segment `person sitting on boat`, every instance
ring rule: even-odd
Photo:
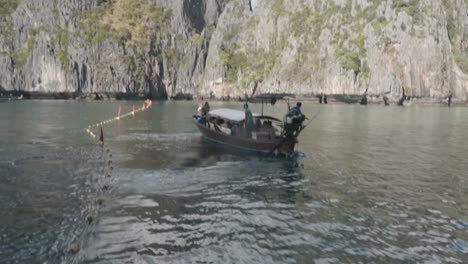
[[[194,116],[193,116],[196,120],[198,123],[206,125],[208,124],[209,125],[207,122],[207,115],[210,109],[208,102],[204,102],[206,103],[202,106],[198,107],[197,112],[198,115]]]
[[[251,137],[251,133],[254,127],[254,124],[253,115],[251,111],[248,107],[248,104],[246,103],[244,104],[245,118],[244,122],[245,128],[245,132],[247,137],[249,138]]]
[[[210,110],[210,107],[208,102],[205,102],[205,103],[202,108],[202,116],[206,117],[206,116]]]
[[[206,124],[206,119],[204,118],[202,118],[203,113],[202,110],[202,106],[199,106],[197,110],[197,114],[195,115],[193,115],[193,117],[198,123],[202,124]]]

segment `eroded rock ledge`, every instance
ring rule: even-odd
[[[327,94],[331,101],[360,101],[365,93],[368,103],[383,102],[385,97],[391,104],[405,98],[404,103],[443,102],[451,95],[455,104],[466,104],[468,100],[468,23],[467,2],[463,0],[394,0],[382,1],[360,0],[345,1],[339,0],[258,0],[254,3],[247,0],[187,0],[183,1],[161,0],[94,0],[72,1],[28,0],[4,0],[6,4],[0,7],[0,93],[18,92],[29,94],[31,98],[87,98],[96,94],[103,98],[131,99],[135,98],[174,99],[188,99],[199,96],[215,98],[236,99],[261,93],[289,93],[301,96]]]

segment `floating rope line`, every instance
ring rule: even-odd
[[[136,113],[145,111],[147,108],[151,107],[152,103],[152,101],[148,99],[144,101],[142,107],[135,109],[135,105],[134,104],[131,111],[121,115],[121,106],[119,105],[118,115],[115,117],[90,125],[85,129],[88,134],[94,139],[96,139],[96,134],[93,133],[92,129],[94,128],[101,127],[103,126],[122,119],[131,116],[135,117]]]
[[[120,104],[118,110],[118,114],[116,117],[99,122],[95,124],[90,125],[84,130],[93,138],[91,139],[96,140],[96,134],[91,130],[94,128],[100,127],[99,137],[97,143],[102,147],[103,151],[104,168],[100,172],[104,176],[98,180],[101,187],[99,193],[96,198],[94,202],[100,207],[104,202],[104,198],[102,196],[105,192],[109,190],[109,183],[112,176],[113,169],[112,154],[107,144],[104,143],[104,136],[102,127],[113,122],[117,121],[130,116],[135,116],[139,112],[143,112],[152,105],[152,101],[148,99],[143,102],[142,107],[136,109],[134,104],[132,107],[132,111],[121,115],[122,108]],[[70,254],[75,254],[79,252],[80,246],[77,242],[67,245],[66,252]],[[91,214],[87,214],[84,220],[89,226],[97,218]]]

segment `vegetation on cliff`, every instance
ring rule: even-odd
[[[223,32],[225,38],[219,49],[220,62],[224,67],[224,81],[228,83],[236,83],[240,89],[252,87],[252,83],[259,83],[264,92],[271,90],[271,86],[282,86],[295,87],[291,92],[303,91],[309,89],[310,93],[330,93],[357,94],[370,93],[376,95],[387,94],[399,98],[405,89],[407,96],[420,97],[437,95],[446,96],[450,92],[462,97],[467,97],[468,87],[447,78],[460,78],[453,75],[441,74],[453,61],[463,72],[467,73],[468,58],[465,37],[467,30],[461,22],[467,19],[458,10],[459,1],[452,0],[442,1],[394,0],[388,5],[384,2],[376,0],[358,1],[296,1],[272,0],[262,4],[260,10],[247,14],[240,12],[232,17],[241,17],[244,22],[233,26]],[[443,19],[447,19],[446,36],[443,29],[435,29]],[[450,39],[449,45],[443,40]],[[311,89],[306,86],[321,87]],[[234,7],[240,6],[235,2]]]
[[[309,94],[321,93],[358,95],[366,93],[376,96],[384,95],[394,100],[400,98],[403,92],[410,97],[428,97],[441,98],[451,93],[456,97],[468,99],[467,74],[468,70],[466,13],[467,0],[394,0],[390,1],[368,0],[335,1],[317,0],[281,0],[259,1],[254,8],[248,0],[230,0],[158,1],[154,0],[62,1],[56,0],[39,4],[32,0],[0,0],[0,85],[6,89],[56,89],[85,92],[100,91],[147,94],[161,96],[182,93],[203,93],[218,96],[250,94],[254,89],[258,92],[283,92]]]
[[[151,39],[157,35],[167,33],[170,26],[172,11],[164,8],[156,6],[149,1],[127,0],[113,0],[103,4],[96,9],[83,14],[82,19],[80,23],[81,29],[87,42],[93,44],[108,39],[113,39],[121,45],[129,44],[141,46],[148,45]]]
[[[21,0],[0,0],[0,16],[4,16],[9,15],[15,10],[16,10],[17,6],[20,4]]]

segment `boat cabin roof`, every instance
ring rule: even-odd
[[[210,111],[208,114],[209,117],[212,117],[224,119],[236,122],[240,122],[244,120],[245,118],[245,112],[240,110],[231,109],[225,108],[218,108],[220,109],[215,109]],[[253,113],[253,117],[257,117],[260,115]]]
[[[221,108],[219,109],[215,109],[210,111],[208,114],[209,117],[212,118],[224,119],[233,122],[240,122],[244,121],[245,117],[245,112],[241,110],[231,109],[225,108]],[[254,113],[253,114],[254,119],[271,120],[279,122],[281,122],[282,121],[274,117],[261,115]]]

